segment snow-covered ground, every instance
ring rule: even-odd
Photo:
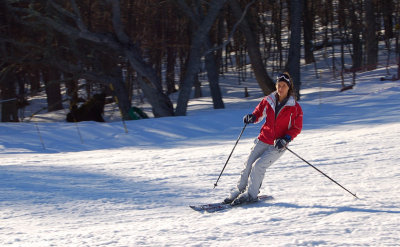
[[[200,213],[188,208],[190,204],[221,201],[236,183],[241,168],[261,125],[248,126],[215,190],[213,186],[243,126],[242,116],[252,111],[262,97],[253,78],[242,85],[249,87],[251,98],[236,98],[244,92],[231,83],[228,77],[222,80],[226,110],[211,110],[211,99],[205,98],[191,101],[188,116],[134,121],[126,122],[127,134],[121,122],[96,123],[92,122],[77,123],[53,122],[0,123],[0,246],[251,246],[400,246],[400,146],[400,81],[379,81],[386,73],[385,68],[358,74],[356,88],[339,93],[340,83],[326,76],[316,79],[311,72],[303,71],[302,105],[304,113],[304,127],[302,133],[290,145],[291,149],[356,194],[360,199],[355,198],[289,152],[268,169],[261,191],[274,197],[274,201],[267,201],[215,213]]]

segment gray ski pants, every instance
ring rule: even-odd
[[[240,178],[237,187],[240,192],[247,192],[250,198],[256,198],[258,194],[267,168],[271,166],[285,151],[279,151],[273,146],[275,145],[270,145],[256,139],[255,144],[252,148],[247,160],[244,165],[244,169],[242,170]]]

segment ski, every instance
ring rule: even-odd
[[[190,205],[189,207],[196,211],[202,212],[206,212],[211,213],[219,211],[228,209],[234,207],[240,206],[247,205],[260,202],[261,201],[272,200],[273,198],[272,196],[264,195],[259,195],[257,201],[249,202],[244,203],[236,205],[226,204],[222,202],[218,203],[203,204],[197,205]]]

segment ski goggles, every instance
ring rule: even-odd
[[[290,87],[291,84],[289,76],[286,75],[286,74],[282,74],[277,77],[277,82],[282,81],[286,82]]]

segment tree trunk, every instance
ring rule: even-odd
[[[35,69],[33,69],[29,71],[29,75],[28,75],[30,83],[32,93],[33,92],[38,92],[40,88],[40,76],[39,72]]]
[[[341,56],[341,60],[340,58],[341,64],[341,73],[340,71],[342,88],[345,88],[344,79],[345,61],[345,57],[344,48],[346,37],[346,27],[347,29],[345,10],[345,1],[348,1],[346,0],[339,0],[338,5],[338,12],[337,17],[338,15],[339,30],[341,42],[340,46]]]
[[[377,67],[378,59],[378,38],[376,34],[376,25],[374,9],[377,7],[372,0],[365,0],[365,27],[366,33],[365,44],[367,60],[367,68],[368,70],[372,70],[376,68]]]
[[[357,70],[361,69],[362,65],[362,59],[363,55],[362,46],[361,39],[360,41],[361,26],[358,19],[357,18],[357,14],[359,7],[356,7],[354,2],[346,2],[348,3],[350,7],[349,9],[351,13],[355,13],[350,15],[351,25],[352,40],[353,52],[352,57],[353,63],[352,70]]]
[[[124,83],[122,78],[118,79],[117,78],[119,77],[113,77],[116,79],[111,81],[112,86],[112,90],[115,97],[117,97],[118,101],[118,106],[120,110],[122,117],[125,120],[130,120],[129,113],[129,111],[131,107],[131,102],[129,99],[129,94],[127,89]]]
[[[46,68],[43,72],[43,77],[45,85],[45,89],[47,97],[48,111],[49,112],[50,112],[63,109],[61,93],[60,84],[60,75],[58,71],[53,68]]]
[[[385,36],[386,39],[390,39],[394,37],[393,28],[393,22],[392,18],[394,9],[393,2],[393,0],[386,0],[381,2],[383,18],[384,22]]]
[[[70,108],[78,103],[78,84],[77,80],[70,79],[72,80],[65,81],[65,86],[67,90],[66,92],[68,97],[69,97],[70,107]],[[66,74],[66,76],[70,76],[72,78],[72,74]]]
[[[154,88],[148,80],[149,79],[138,76],[138,80],[139,84],[142,89],[143,93],[146,95],[150,95],[152,96],[147,98],[149,102],[152,106],[154,117],[172,116],[174,111],[170,112],[173,108],[172,104],[168,96]]]
[[[191,92],[193,86],[195,82],[197,74],[199,70],[201,62],[202,53],[202,49],[199,48],[202,47],[201,41],[198,39],[193,39],[190,51],[188,62],[187,60],[185,75],[181,85],[177,102],[177,106],[175,110],[175,114],[179,116],[186,115],[187,107]]]
[[[1,82],[0,80],[0,85],[1,101],[3,101],[1,104],[1,122],[19,122],[18,115],[17,100],[15,84],[16,82],[15,74],[7,69],[3,69],[3,70],[0,74]]]
[[[205,61],[205,65],[209,82],[210,91],[213,102],[213,105],[214,109],[222,109],[224,108],[224,104],[222,98],[222,96],[219,84],[219,67],[217,62],[217,59],[213,52],[211,52],[206,54]],[[211,43],[208,39],[207,45],[208,49],[211,45]]]
[[[166,78],[167,92],[168,95],[177,91],[175,87],[175,71],[176,55],[174,50],[172,47],[168,47],[167,50]]]
[[[313,42],[312,44],[313,39],[314,17],[313,2],[310,0],[303,0],[303,5],[304,9],[303,14],[303,27],[304,35],[303,33],[304,41],[304,49],[305,63],[308,64],[315,62],[315,59],[313,53]]]
[[[275,40],[276,40],[276,47],[277,51],[279,54],[279,59],[274,58],[276,59],[274,60],[278,60],[278,64],[279,70],[282,68],[283,60],[283,52],[282,54],[283,48],[281,35],[282,31],[282,1],[279,1],[279,4],[277,1],[273,3],[272,18],[272,22],[274,23],[272,32]]]
[[[301,0],[290,0],[290,27],[291,31],[290,40],[290,44],[288,60],[286,67],[286,69],[290,74],[294,83],[295,91],[297,99],[300,99],[300,92],[299,94],[301,84],[300,71],[300,64],[301,42],[301,21],[302,5]]]
[[[266,95],[274,91],[275,91],[275,84],[273,80],[269,76],[266,70],[266,67],[263,62],[259,46],[259,42],[257,41],[256,36],[250,27],[248,21],[244,18],[238,27],[240,31],[245,35],[246,41],[248,51],[251,62],[252,68],[255,75],[257,81],[264,94]],[[242,16],[243,12],[237,0],[230,0],[229,5],[236,20],[239,20]]]
[[[199,98],[203,97],[201,86],[201,82],[200,82],[198,74],[196,74],[195,77],[194,84],[193,82],[194,88],[194,98]]]

